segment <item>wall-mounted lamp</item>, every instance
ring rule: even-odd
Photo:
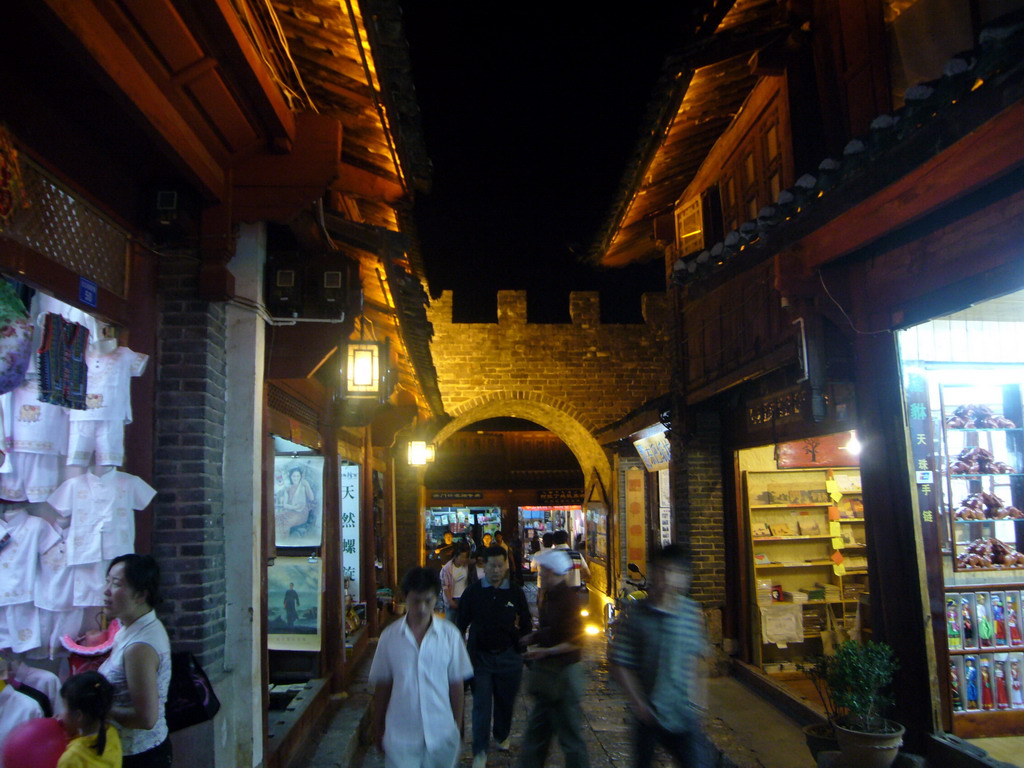
[[[378,341],[359,340],[346,342],[344,358],[345,363],[341,373],[342,394],[346,397],[356,397],[375,399],[383,396],[384,387],[383,364],[382,359],[385,353],[385,345]]]
[[[435,446],[419,440],[413,440],[408,443],[408,464],[412,466],[423,466],[434,461],[435,457]]]

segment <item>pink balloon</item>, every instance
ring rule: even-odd
[[[3,764],[6,768],[55,768],[68,743],[68,738],[63,725],[54,718],[38,718],[21,723],[11,730],[2,746]]]

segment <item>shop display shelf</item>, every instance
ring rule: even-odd
[[[973,520],[959,519],[955,519],[952,521],[956,524],[971,524],[988,523],[1011,522],[1024,522],[1024,519],[1006,517],[1008,518],[986,518]]]
[[[1024,650],[1024,645],[1008,646],[1004,644],[999,646],[993,646],[962,648],[951,648],[947,649],[950,655],[973,655],[997,653],[1019,653]]]
[[[798,540],[824,540],[832,538],[830,535],[793,535],[789,536],[752,537],[753,541],[758,543],[771,542],[780,542]]]
[[[784,568],[800,568],[823,567],[833,566],[834,562],[830,560],[818,560],[818,561],[766,563],[764,564],[755,564],[755,569]]]
[[[958,573],[971,573],[994,572],[998,572],[1019,571],[1024,570],[1024,565],[1013,565],[1011,566],[971,567],[963,566],[958,569]]]
[[[833,506],[833,502],[829,501],[830,502],[814,503],[773,504],[761,505],[750,505],[749,509],[788,509],[811,508],[819,508]]]
[[[978,432],[982,433],[989,432],[1020,432],[1024,431],[1024,427],[1000,428],[967,428],[949,427],[947,426],[943,428],[948,434],[957,433],[965,433]]]
[[[856,599],[842,599],[840,600],[809,600],[802,603],[804,605],[822,605],[845,604],[855,604],[859,601]]]
[[[1024,473],[988,473],[966,474],[960,474],[950,473],[949,476],[952,479],[966,479],[989,478],[994,478],[1005,477],[1009,478],[1024,477]]]
[[[865,518],[841,518],[834,522],[845,523],[861,523],[865,522]]]

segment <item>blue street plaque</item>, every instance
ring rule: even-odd
[[[98,301],[98,288],[96,283],[83,277],[79,277],[79,301],[84,304],[91,307],[96,308]]]

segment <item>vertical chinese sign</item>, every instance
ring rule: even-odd
[[[632,562],[643,568],[646,561],[645,513],[644,469],[630,469],[625,471],[626,531],[627,562]]]
[[[355,602],[363,599],[360,588],[360,502],[359,498],[360,486],[360,466],[355,464],[341,464],[340,475],[342,554],[343,579],[349,580],[349,592]]]
[[[927,382],[924,375],[910,371],[907,375],[905,394],[908,413],[908,423],[911,440],[912,459],[915,473],[915,484],[919,508],[922,518],[922,532],[926,540],[934,538],[937,534],[936,523],[937,504],[934,468],[932,464],[933,452],[933,424],[930,411]]]
[[[663,548],[672,542],[672,524],[671,491],[669,472],[668,468],[657,471],[659,506],[659,532],[660,544]]]

